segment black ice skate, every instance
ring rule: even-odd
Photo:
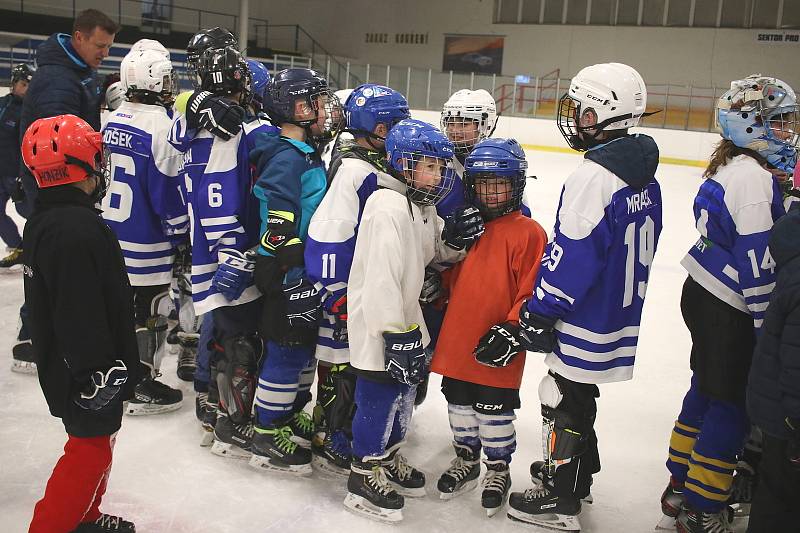
[[[534,461],[530,467],[530,472],[533,483],[538,486],[542,485],[544,482],[544,461]],[[590,492],[586,497],[580,499],[582,503],[591,504],[593,503],[593,497]],[[590,489],[593,482],[594,481],[590,480]]]
[[[125,413],[132,416],[161,414],[177,410],[181,407],[183,396],[182,392],[152,378],[146,378],[137,385],[134,391],[134,396],[128,403]]]
[[[656,530],[665,530],[674,531],[676,527],[676,521],[685,501],[685,497],[683,493],[683,484],[671,479],[661,496],[661,508],[664,515],[661,520],[656,526]]]
[[[709,513],[699,511],[686,507],[680,512],[676,525],[676,530],[680,533],[734,533],[731,523],[733,512],[728,506],[717,513]]]
[[[451,461],[451,465],[440,477],[437,484],[437,487],[440,494],[440,499],[448,500],[476,488],[478,484],[478,478],[480,474],[479,454],[480,450],[474,450],[468,446],[456,443],[454,443],[456,457]]]
[[[314,468],[326,473],[332,474],[337,476],[346,477],[350,475],[351,453],[351,449],[350,444],[343,432],[337,431],[332,436],[326,435],[323,441],[319,444],[312,442],[312,464]]]
[[[581,503],[577,498],[562,497],[552,494],[544,483],[543,485],[521,492],[510,493],[508,517],[513,520],[528,524],[559,531],[578,532],[581,528],[578,518],[581,508]]]
[[[481,498],[482,506],[486,510],[488,518],[494,516],[497,512],[501,510],[507,499],[511,484],[510,472],[508,463],[502,460],[487,460],[485,463],[487,471],[482,481],[483,490]]]
[[[246,423],[236,424],[232,422],[226,412],[219,411],[217,417],[213,432],[214,441],[210,451],[216,455],[236,459],[249,459],[251,456],[251,448],[253,436],[253,425],[252,421],[247,421]]]
[[[347,484],[348,493],[344,501],[345,507],[351,512],[375,520],[388,523],[399,523],[402,519],[402,509],[404,505],[404,497],[397,493],[388,479],[380,458],[362,461],[353,460]]]
[[[178,333],[179,341],[179,349],[177,369],[177,375],[181,380],[191,382],[194,380],[194,375],[196,368],[196,359],[198,348],[199,334]]]
[[[37,374],[37,367],[33,350],[30,339],[25,341],[19,341],[12,349],[12,365],[11,370],[18,373],[34,375]]]
[[[315,434],[315,425],[310,415],[301,409],[300,411],[293,413],[291,417],[286,421],[286,425],[291,429],[292,435],[292,441],[302,446],[309,447]]]
[[[757,484],[758,478],[754,468],[748,463],[744,461],[739,461],[737,465],[731,488],[731,494],[728,503],[733,510],[735,517],[742,517],[749,516],[752,500]]]
[[[387,450],[388,456],[380,462],[386,473],[387,478],[398,494],[408,497],[425,497],[425,483],[426,481],[424,473],[415,468],[408,463],[406,458],[398,451],[403,442],[399,442]]]
[[[72,533],[135,533],[135,525],[131,522],[125,520],[120,517],[104,514],[102,514],[95,522],[85,522],[80,524]]]
[[[180,323],[177,323],[168,333],[166,339],[166,343],[173,346],[179,344],[179,334],[183,331],[181,327]],[[177,320],[177,316],[170,319]]]
[[[252,455],[249,464],[256,469],[287,473],[300,476],[308,476],[312,474],[311,459],[311,451],[300,446],[291,439],[293,433],[289,426],[265,428],[255,426],[251,451]]]
[[[210,384],[206,398],[203,412],[199,416],[204,432],[200,443],[201,447],[205,447],[212,446],[214,439],[214,431],[217,419],[219,398],[216,388]]]
[[[205,414],[207,405],[208,393],[206,392],[197,392],[195,399],[195,411],[196,417],[202,424]]]

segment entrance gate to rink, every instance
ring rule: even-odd
[[[335,85],[337,80],[341,89],[351,89],[362,83],[372,82],[392,87],[405,95],[412,109],[439,110],[452,93],[461,89],[485,89],[495,98],[499,115],[534,118],[555,118],[559,99],[569,86],[571,78],[561,78],[559,68],[540,76],[506,76],[456,72],[385,65],[357,64],[347,61],[341,61],[345,68],[344,75],[335,80],[328,74],[329,82]],[[717,100],[727,88],[652,83],[647,85],[648,93],[647,112],[660,111],[642,120],[641,125],[647,127],[711,132],[715,130],[714,109]],[[318,70],[330,72],[330,65],[319,65],[311,61]]]

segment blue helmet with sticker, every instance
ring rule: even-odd
[[[789,85],[779,79],[758,75],[753,75],[744,79],[732,81],[730,89],[717,101],[716,114],[717,125],[723,137],[733,142],[737,146],[754,150],[767,160],[773,166],[784,171],[791,172],[797,162],[797,149],[800,138],[800,113],[795,93]]]
[[[352,91],[345,103],[345,109],[347,117],[347,130],[356,137],[375,138],[379,140],[384,140],[373,133],[375,129],[379,124],[385,124],[388,130],[397,123],[410,117],[409,107],[406,98],[400,93],[391,88],[375,84],[363,84]]]
[[[261,105],[263,102],[265,91],[271,80],[271,77],[267,68],[262,62],[252,59],[247,59],[247,64],[252,76],[252,89],[254,101]]]
[[[452,188],[456,176],[452,166],[454,151],[453,143],[436,127],[423,121],[412,119],[404,119],[392,127],[385,140],[386,149],[391,174],[406,184],[408,198],[417,205],[434,205],[446,196]]]
[[[468,202],[478,208],[486,221],[520,209],[522,203],[528,165],[524,151],[518,142],[513,139],[490,138],[479,142],[465,160],[464,181],[466,198]]]
[[[289,68],[278,72],[267,86],[264,99],[264,109],[275,125],[290,123],[306,129],[310,137],[319,140],[328,140],[334,137],[343,124],[344,118],[340,102],[330,89],[324,76],[309,68]],[[310,113],[305,116],[296,116],[296,102],[301,99],[305,101],[309,110],[313,112],[313,117]],[[319,122],[320,116],[324,116],[323,124],[319,125],[319,133],[312,134],[311,129],[313,125]]]

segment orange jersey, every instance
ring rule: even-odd
[[[494,387],[518,389],[521,383],[525,357],[524,352],[519,353],[509,366],[501,368],[488,367],[477,362],[472,354],[480,338],[494,325],[508,321],[518,322],[519,309],[523,301],[531,296],[533,286],[547,240],[546,233],[538,223],[517,211],[486,223],[485,232],[468,254],[466,258],[444,274],[444,282],[449,291],[449,302],[432,361],[432,371],[455,379]]]

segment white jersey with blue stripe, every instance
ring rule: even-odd
[[[692,278],[719,299],[739,310],[752,315],[756,333],[760,329],[775,281],[775,265],[768,248],[770,231],[775,221],[785,213],[779,182],[770,172],[761,167],[754,158],[740,154],[718,170],[716,174],[704,180],[694,201],[694,212],[697,228],[701,236],[681,262]]]
[[[258,202],[252,193],[253,178],[249,158],[254,134],[276,130],[270,125],[257,119],[244,124],[238,134],[227,141],[214,137],[205,130],[200,131],[190,143],[185,156],[185,184],[188,191],[191,226],[192,263],[191,271],[192,293],[195,311],[198,315],[223,306],[232,306],[247,303],[260,297],[260,293],[254,285],[247,287],[238,299],[229,301],[211,285],[218,266],[218,251],[229,247],[243,252],[257,245],[259,234]]]
[[[662,227],[662,203],[660,187],[655,178],[640,175],[641,187],[632,187],[611,171],[587,158],[566,181],[562,190],[553,237],[544,254],[528,309],[539,315],[555,319],[557,343],[554,351],[546,356],[545,362],[554,371],[571,380],[583,383],[602,383],[626,380],[632,377],[641,316],[651,265]]]
[[[110,151],[111,179],[108,191],[102,202],[103,217],[119,239],[129,279],[133,286],[163,285],[170,282],[174,257],[174,247],[188,231],[189,219],[185,200],[181,194],[178,173],[184,155],[165,142],[173,123],[163,106],[125,102],[115,111],[110,113],[103,129],[103,144]]]

